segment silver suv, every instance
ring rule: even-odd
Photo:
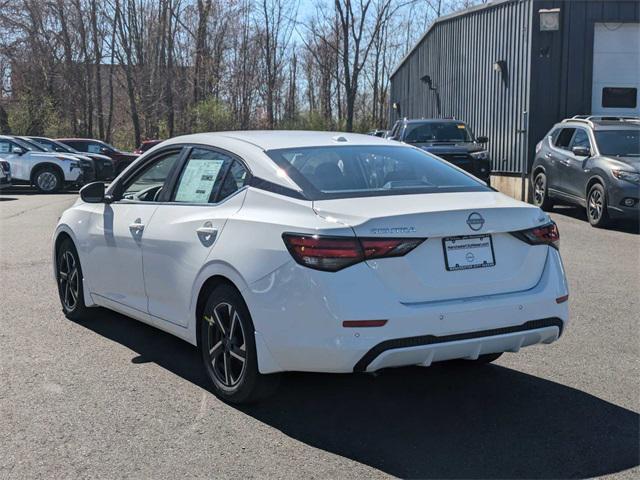
[[[602,228],[611,218],[638,219],[640,215],[640,117],[576,116],[556,124],[536,146],[536,154],[532,169],[533,203],[548,211],[556,203],[567,203],[585,207],[590,224]]]

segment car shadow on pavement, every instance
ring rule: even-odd
[[[383,371],[378,375],[287,374],[275,395],[259,404],[236,408],[301,442],[373,467],[392,475],[405,478],[583,478],[618,472],[640,464],[640,415],[574,388],[496,365],[480,367],[439,365],[428,368],[408,368]],[[94,318],[81,325],[136,352],[134,363],[153,362],[196,385],[209,389],[197,349],[172,336],[118,314],[98,309]],[[541,348],[536,354],[545,355]]]

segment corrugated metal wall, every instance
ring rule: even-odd
[[[526,165],[527,140],[526,127],[529,93],[530,35],[531,2],[527,0],[508,0],[484,8],[444,19],[435,24],[392,76],[390,102],[399,104],[400,110],[390,110],[393,122],[399,117],[416,118],[445,117],[452,116],[468,123],[477,135],[487,135],[490,140],[488,145],[495,173],[519,174]],[[441,112],[438,116],[436,95],[421,78],[428,74],[440,97]],[[504,60],[504,72],[496,71],[493,64]]]

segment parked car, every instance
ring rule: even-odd
[[[404,119],[396,122],[387,138],[413,145],[438,156],[474,175],[489,185],[491,172],[491,163],[489,153],[484,145],[488,142],[488,138],[483,136],[475,137],[465,123],[454,119]]]
[[[147,140],[143,141],[137,149],[135,149],[133,153],[140,155],[148,150],[161,143],[164,140],[160,140],[156,139],[154,140]]]
[[[46,150],[61,153],[70,154],[84,158],[88,158],[93,160],[96,180],[110,180],[114,178],[115,174],[114,162],[110,157],[98,153],[86,152],[80,152],[69,146],[55,140],[44,137],[39,137],[31,136],[27,138]]]
[[[536,146],[536,153],[531,176],[533,188],[533,203],[545,210],[550,210],[555,203],[567,203],[585,207],[590,224],[596,227],[603,227],[613,218],[638,220],[640,216],[640,117],[578,116],[556,124]]]
[[[103,306],[144,321],[198,346],[215,393],[229,402],[246,402],[260,398],[275,386],[277,372],[292,370],[324,372],[372,372],[384,368],[466,358],[471,363],[492,362],[504,352],[559,339],[568,319],[568,290],[558,248],[559,230],[544,211],[495,191],[473,177],[421,149],[367,135],[314,132],[261,131],[198,134],[175,138],[143,157],[107,188],[99,181],[81,189],[81,201],[63,213],[53,237],[53,255],[60,299],[65,314],[74,320],[90,317],[89,306]]]
[[[0,136],[0,156],[10,163],[13,184],[29,184],[35,186],[41,193],[54,193],[66,186],[75,185],[83,185],[87,177],[93,178],[93,172],[90,166],[82,165],[82,161],[70,155],[50,152],[41,151],[35,146],[18,138],[10,136]]]
[[[11,170],[9,162],[0,158],[0,189],[2,189],[11,186],[12,181],[11,174]]]
[[[83,173],[83,184],[96,180],[95,167],[94,161],[89,157],[78,154],[65,154],[66,155],[71,156],[79,162]],[[38,143],[25,136],[15,136],[13,137],[20,140],[32,151],[47,153],[45,152],[51,153],[52,151],[44,147]]]
[[[108,143],[93,139],[73,138],[56,139],[56,140],[71,147],[80,152],[93,153],[101,154],[113,159],[116,177],[118,175],[136,159],[138,155],[131,153],[120,151]]]

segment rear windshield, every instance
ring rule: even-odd
[[[465,124],[461,123],[445,122],[440,123],[434,122],[421,123],[409,123],[406,127],[404,137],[404,141],[408,143],[436,143],[441,142],[445,143],[458,142],[464,143],[473,141],[472,137]]]
[[[611,130],[595,131],[595,136],[599,151],[602,155],[625,156],[636,156],[640,155],[640,129],[636,130],[628,129],[622,129],[618,130]]]
[[[314,200],[336,198],[446,192],[491,191],[483,183],[458,170],[446,162],[418,149],[404,146],[325,146],[290,149],[273,150],[266,152],[289,176],[303,191],[305,197]]]

